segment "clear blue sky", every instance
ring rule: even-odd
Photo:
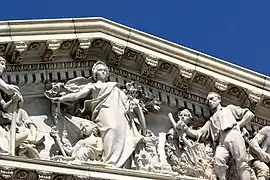
[[[233,63],[266,75],[270,76],[270,23],[269,19],[270,15],[270,1],[264,0],[259,1],[249,0],[228,0],[224,1],[210,0],[121,0],[53,0],[21,0],[23,1],[1,0],[0,20],[54,18],[77,17],[103,17],[165,39],[188,47]]]

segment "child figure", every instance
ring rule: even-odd
[[[71,156],[75,158],[75,160],[82,161],[86,161],[90,160],[95,161],[100,161],[102,156],[103,150],[103,145],[102,138],[98,136],[98,128],[96,125],[94,126],[89,123],[83,123],[81,127],[81,128],[82,137],[84,137],[84,139],[79,140],[72,149]]]

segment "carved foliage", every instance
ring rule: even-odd
[[[145,61],[144,62],[141,66],[140,68],[141,74],[142,75],[148,77],[153,77],[157,70],[158,63],[159,63],[158,59],[152,56],[149,55],[145,57]]]
[[[47,48],[44,53],[43,57],[43,61],[45,62],[54,60],[56,56],[56,52],[60,47],[61,43],[60,45],[60,41],[54,40],[50,40],[52,41],[47,41]]]
[[[139,144],[136,150],[135,151],[135,163],[138,170],[146,171],[151,172],[158,172],[162,169],[159,165],[159,157],[157,152],[158,138],[149,130],[147,130],[147,133],[143,143]]]
[[[93,47],[96,48],[100,48],[104,46],[105,42],[104,40],[100,39],[95,39],[92,44]]]
[[[10,61],[12,63],[21,63],[23,59],[25,53],[27,49],[27,43],[25,42],[14,42],[15,48],[13,52],[12,53]]]
[[[79,44],[77,49],[73,56],[74,59],[77,60],[81,60],[85,58],[87,56],[88,50],[91,45],[91,39],[79,39],[78,42]]]
[[[192,72],[184,69],[181,69],[179,75],[175,78],[174,82],[174,86],[185,91],[187,91],[188,90],[192,75]]]
[[[115,43],[111,43],[111,45],[112,47],[107,60],[108,64],[113,65],[111,66],[119,67],[120,63],[121,60],[125,50],[125,46],[118,44]]]
[[[167,156],[167,160],[170,165],[172,166],[172,170],[176,172],[181,175],[196,177],[200,178],[199,177],[211,180],[215,180],[216,179],[215,175],[213,171],[212,158],[213,160],[213,151],[211,147],[210,149],[210,146],[202,144],[195,144],[192,148],[195,153],[196,158],[200,161],[196,163],[198,164],[194,164],[194,159],[192,159],[193,155],[189,149],[187,148],[189,147],[181,146],[180,143],[175,139],[170,138],[166,143],[165,146],[165,151]]]
[[[152,93],[144,93],[141,86],[137,84],[134,82],[129,82],[131,83],[126,83],[126,84],[123,90],[127,95],[127,96],[132,98],[133,99],[137,99],[144,113],[152,112],[156,112],[160,110],[160,106],[161,102],[159,100],[158,96]]]
[[[255,112],[257,104],[261,101],[261,94],[259,93],[248,91],[250,92],[247,92],[249,103],[249,109],[254,112]]]

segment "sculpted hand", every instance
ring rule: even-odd
[[[62,102],[62,98],[60,97],[56,97],[51,99],[52,103],[58,103]]]
[[[22,100],[21,95],[20,95],[17,93],[16,93],[12,96],[12,100],[16,102],[20,100]]]
[[[29,142],[27,143],[34,144],[36,141],[36,137],[34,136],[29,136],[27,140]]]
[[[177,129],[185,131],[188,130],[189,127],[182,121],[181,120],[177,122],[176,127]]]

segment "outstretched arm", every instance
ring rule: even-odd
[[[20,94],[19,89],[17,89],[15,85],[12,85],[8,84],[5,82],[0,78],[0,90],[1,90],[5,93],[9,95],[11,95],[15,93],[16,91],[19,95]]]
[[[93,87],[91,86],[86,86],[85,88],[75,93],[70,93],[66,95],[62,96],[58,98],[57,98],[52,99],[60,102],[73,101],[79,100],[79,99],[87,97],[91,91]]]
[[[189,136],[196,139],[198,138],[198,132],[195,130],[190,129],[186,124],[182,121],[181,120],[176,123],[171,113],[169,113],[168,116],[173,126],[173,127],[176,131],[180,131],[184,132]]]

